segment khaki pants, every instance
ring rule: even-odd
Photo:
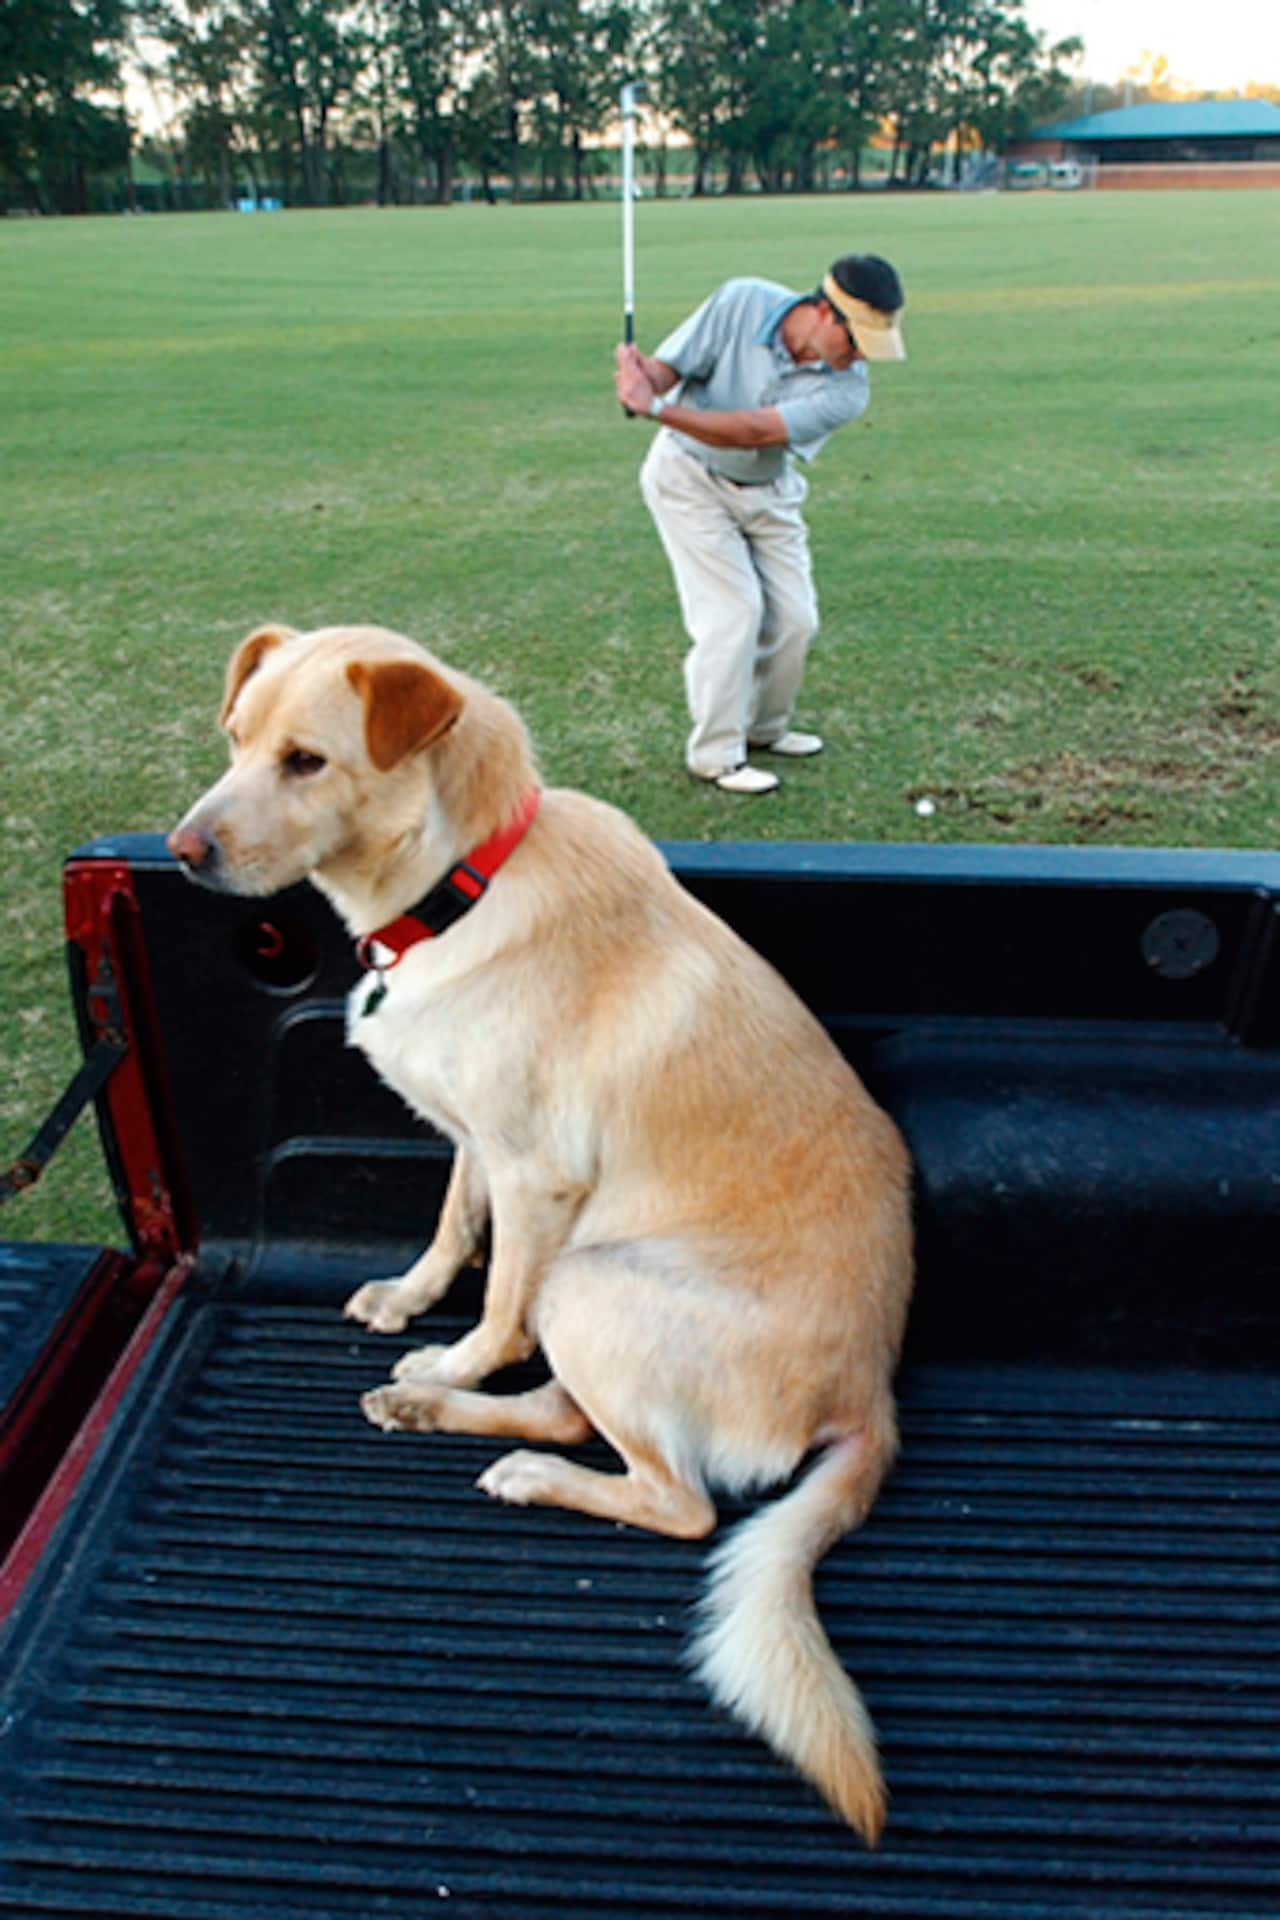
[[[748,744],[767,745],[785,733],[818,619],[807,532],[800,510],[809,490],[804,476],[790,469],[778,481],[745,488],[715,476],[682,449],[670,431],[659,430],[642,468],[639,483],[673,569],[683,620],[692,644],[685,662],[686,691],[693,724],[685,755],[693,772],[711,778],[744,762]]]

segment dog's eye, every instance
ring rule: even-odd
[[[285,773],[291,777],[304,778],[317,774],[325,767],[326,762],[323,756],[300,749],[294,749],[285,756],[282,763]]]

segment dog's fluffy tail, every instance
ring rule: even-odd
[[[875,1731],[860,1694],[839,1663],[817,1615],[812,1588],[812,1570],[834,1540],[864,1517],[893,1456],[896,1441],[891,1410],[886,1417],[831,1445],[795,1489],[736,1528],[711,1557],[709,1582],[690,1654],[694,1669],[714,1697],[800,1770],[869,1845],[875,1845],[884,1823],[886,1796],[877,1754]]]

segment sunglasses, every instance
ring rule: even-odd
[[[844,332],[854,350],[858,350],[857,338],[850,322],[829,299],[828,304],[833,317]]]

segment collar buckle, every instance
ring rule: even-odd
[[[477,903],[487,889],[488,880],[463,861],[452,870],[415,911],[434,936],[443,933]]]

